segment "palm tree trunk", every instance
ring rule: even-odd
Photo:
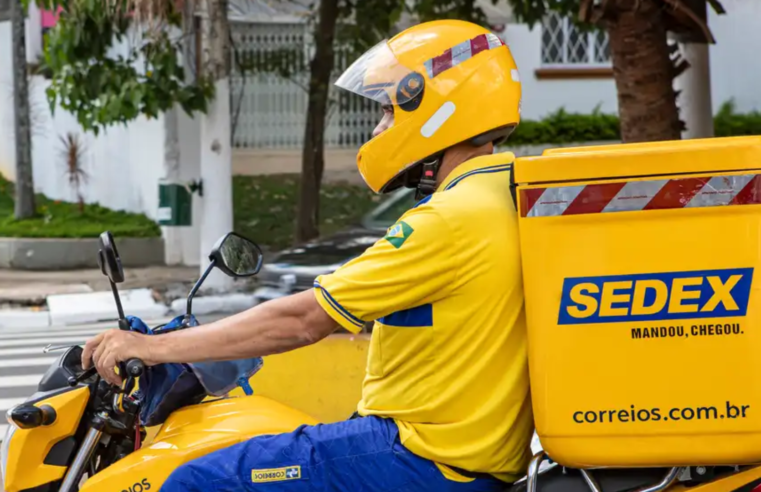
[[[13,57],[14,101],[15,125],[16,167],[15,200],[15,219],[24,219],[33,217],[36,211],[31,156],[31,130],[29,96],[27,76],[25,26],[25,14],[20,0],[11,0],[11,9]]]
[[[336,19],[338,15],[338,0],[323,0],[320,2],[318,23],[315,29],[315,53],[310,65],[310,75],[307,116],[302,161],[302,171],[295,238],[295,242],[303,242],[318,236],[319,204],[319,193],[324,167],[324,138],[330,79],[334,64],[334,53],[333,44],[335,35]]]
[[[672,83],[674,74],[667,43],[667,35],[663,14],[657,0],[615,0],[615,16],[607,19],[606,26],[609,37],[612,61],[617,90],[622,140],[628,142],[670,140],[681,139],[681,128],[676,101],[676,96]]]

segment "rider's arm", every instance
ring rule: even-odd
[[[338,324],[328,316],[315,300],[312,292],[304,292],[260,304],[248,310],[212,323],[166,335],[151,337],[157,340],[152,346],[151,360],[158,363],[175,362],[193,362],[217,360],[231,360],[268,355],[289,351],[315,343],[338,329]]]
[[[318,277],[315,283],[315,293],[320,304],[333,318],[349,331],[360,332],[365,322],[378,320],[385,324],[404,326],[430,326],[432,322],[432,303],[448,296],[456,287],[460,270],[457,259],[459,255],[457,239],[447,222],[431,207],[424,205],[407,212],[385,236],[363,254],[331,274]]]
[[[194,362],[218,360],[230,360],[275,354],[291,350],[315,343],[336,330],[339,325],[319,306],[312,291],[308,291],[260,304],[242,313],[208,324],[159,336],[146,336],[131,332],[112,330],[101,333],[86,344],[82,357],[84,368],[89,367],[91,356],[102,375],[113,382],[119,382],[112,371],[117,362],[139,357],[148,365],[173,362]]]
[[[242,313],[209,324],[158,336],[148,336],[111,329],[88,341],[82,356],[83,367],[88,367],[92,356],[101,375],[113,380],[113,369],[118,362],[133,358],[143,359],[147,364],[228,360],[268,355],[292,350],[317,342],[335,331],[340,325],[353,332],[359,332],[365,322],[420,306],[424,310],[404,314],[407,323],[427,323],[425,305],[449,294],[455,285],[459,268],[454,258],[457,245],[447,224],[434,211],[423,208],[406,214],[396,228],[359,257],[346,264],[332,274],[319,277],[313,290],[263,303]]]

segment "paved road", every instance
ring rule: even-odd
[[[7,410],[22,402],[36,391],[37,385],[44,373],[62,352],[43,353],[43,348],[49,344],[60,345],[71,345],[82,344],[99,332],[114,327],[115,323],[98,323],[98,324],[59,326],[31,330],[13,329],[0,329],[0,417],[4,417]],[[7,427],[4,418],[0,418],[0,442],[3,438]],[[213,316],[209,317],[199,316],[199,322],[208,322],[222,316]],[[168,319],[147,323],[154,326]]]
[[[9,408],[21,403],[36,391],[36,387],[43,374],[62,352],[45,354],[41,351],[47,344],[64,345],[81,344],[94,335],[103,330],[113,326],[113,324],[98,324],[77,326],[57,327],[20,331],[0,330],[0,415],[4,415]],[[0,424],[0,441],[5,433],[7,426],[3,420]]]
[[[0,329],[0,442],[3,438],[8,427],[4,417],[7,410],[23,401],[35,392],[38,382],[49,367],[61,354],[61,351],[45,354],[41,351],[47,344],[62,345],[82,344],[97,333],[115,327],[115,322],[83,325],[57,326],[30,330],[28,329],[6,328]],[[200,323],[209,322],[222,317],[222,315],[198,316]],[[150,327],[169,320],[168,319],[149,322]],[[3,480],[0,474],[0,492],[3,492]]]

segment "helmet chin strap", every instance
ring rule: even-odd
[[[417,186],[416,200],[419,200],[434,193],[436,191],[437,183],[437,176],[440,164],[441,155],[440,154],[423,161],[420,179]]]

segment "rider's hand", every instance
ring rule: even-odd
[[[121,384],[121,377],[114,371],[118,363],[134,358],[140,359],[147,365],[151,365],[149,346],[152,337],[129,331],[112,329],[101,333],[87,342],[82,353],[82,365],[85,370],[91,367],[91,358],[100,375],[109,382],[117,385]]]

